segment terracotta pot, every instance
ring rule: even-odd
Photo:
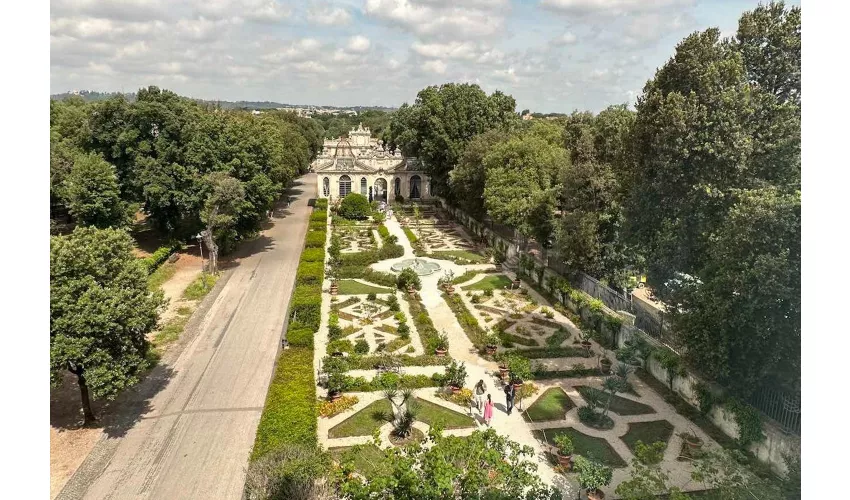
[[[452,296],[454,293],[454,287],[448,286],[450,287],[446,287],[445,292],[446,290],[447,295]]]
[[[610,372],[612,364],[612,362],[606,358],[603,358],[600,362],[600,367],[603,374],[606,374]]]
[[[600,490],[596,489],[597,490],[588,490],[587,492],[588,500],[603,500],[605,497],[604,493]]]
[[[340,399],[342,397],[342,393],[341,392],[338,392],[330,394],[330,400],[332,401],[336,401]]]
[[[589,350],[590,349],[592,348],[592,343],[589,341],[582,341],[581,343],[584,348]]]
[[[460,392],[461,391],[461,387],[460,387],[452,385],[450,387],[452,394],[456,394]]]
[[[442,349],[438,348],[435,351],[437,356],[441,357],[446,355],[446,349]]]
[[[702,441],[698,439],[694,440],[689,439],[685,438],[684,441],[691,452],[700,450],[702,446]]]
[[[515,288],[521,286],[521,281],[520,279],[516,279],[512,282]]]
[[[499,366],[500,373],[500,377],[501,379],[505,379],[509,371],[510,370],[506,367]]]
[[[494,346],[488,345],[486,347],[485,345],[486,353],[489,355],[493,355],[496,353],[497,347],[498,346]]]
[[[559,465],[567,469],[568,470],[570,470],[572,465],[572,455],[561,455],[559,452],[557,455]]]
[[[332,284],[330,288],[330,292],[332,296],[336,296],[338,293],[338,286],[335,282],[334,284]]]
[[[513,382],[514,389],[516,390],[520,389],[523,385],[523,381]]]

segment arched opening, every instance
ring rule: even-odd
[[[400,178],[396,177],[394,181],[394,193],[396,197],[401,195],[401,182]]]
[[[351,181],[350,176],[344,175],[339,178],[339,194],[340,198],[343,198],[351,192]]]
[[[365,197],[367,194],[367,181],[365,177],[362,177],[360,183],[360,194],[364,195]]]
[[[387,202],[387,182],[384,178],[379,178],[375,181],[374,190],[374,196],[376,200]]]
[[[419,199],[421,196],[421,178],[417,175],[415,175],[410,178],[410,192],[409,199]]]
[[[330,194],[330,181],[328,177],[324,177],[323,182],[323,195],[327,198]]]

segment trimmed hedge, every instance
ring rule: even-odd
[[[371,380],[367,381],[364,377],[357,377],[345,376],[344,392],[370,392],[379,391],[396,388],[401,389],[417,389],[429,387],[441,387],[444,382],[444,375],[439,373],[434,374],[430,377],[426,375],[400,375],[386,372],[378,375]]]
[[[326,232],[322,231],[311,231],[307,233],[305,244],[305,248],[324,248],[326,240]]]
[[[328,199],[326,198],[320,198],[315,200],[314,209],[317,211],[326,211],[328,207]]]
[[[385,260],[400,257],[404,255],[404,250],[402,246],[397,244],[386,244],[376,251],[368,251],[340,254],[341,268],[357,266],[359,270],[357,275],[353,276],[340,276],[343,277],[359,277],[365,267],[381,260]]]
[[[300,258],[301,262],[324,262],[325,258],[325,250],[322,248],[308,248],[303,250]]]
[[[294,347],[283,351],[278,359],[274,377],[271,383],[259,424],[251,459],[255,460],[287,444],[296,443],[313,446],[317,446],[317,420],[318,416],[313,365],[313,349]]]
[[[298,328],[288,328],[286,335],[286,339],[291,347],[306,347],[312,349],[314,345],[314,332],[312,329],[304,327],[300,327]]]
[[[324,262],[321,261],[317,262],[304,261],[302,258],[302,262],[298,265],[296,282],[300,285],[303,284],[317,284],[321,286],[324,276]]]
[[[148,274],[151,274],[175,252],[181,248],[181,244],[177,243],[160,247],[151,255],[142,259],[142,261],[147,270]]]
[[[434,326],[432,321],[423,304],[417,298],[412,298],[407,294],[403,294],[404,298],[408,302],[412,318],[426,353],[430,354],[434,353],[439,339],[439,333]]]
[[[311,328],[314,332],[318,331],[321,317],[321,288],[319,284],[308,284],[304,285],[297,285],[292,296],[290,304],[290,322],[293,324]]]
[[[395,360],[399,361],[402,366],[431,366],[448,365],[453,359],[449,356],[424,355],[416,356],[412,356],[406,354],[394,356]],[[350,356],[346,358],[350,370],[361,369],[371,370],[376,368],[385,358],[379,355],[372,356]]]
[[[314,210],[314,211],[311,215],[310,220],[311,222],[320,221],[324,222],[326,225],[327,221],[327,211],[325,210]]]
[[[414,233],[413,232],[413,231],[406,227],[404,227],[403,230],[404,232],[411,244],[415,243],[419,240],[418,239]]]
[[[325,231],[327,227],[327,225],[326,221],[311,221],[309,224],[309,230],[312,231]]]

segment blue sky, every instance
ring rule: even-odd
[[[673,53],[676,44],[690,32],[718,26],[725,35],[733,35],[741,13],[756,7],[759,1],[631,0],[187,0],[51,0],[51,93],[73,90],[130,91],[152,84],[195,98],[233,100],[266,100],[298,104],[397,106],[414,100],[421,87],[453,81],[476,82],[489,92],[499,89],[516,97],[517,108],[543,112],[598,111],[610,104],[633,103],[646,81]]]

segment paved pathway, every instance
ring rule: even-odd
[[[295,198],[288,209],[280,207],[275,214],[274,224],[257,239],[241,246],[236,267],[227,271],[193,319],[198,331],[186,331],[186,345],[179,357],[159,369],[159,376],[150,376],[137,392],[138,414],[124,422],[106,426],[103,437],[60,494],[60,499],[83,498],[241,498],[246,467],[265,399],[284,326],[284,321],[310,212],[307,199],[315,197],[315,173],[297,179],[292,194]]]

